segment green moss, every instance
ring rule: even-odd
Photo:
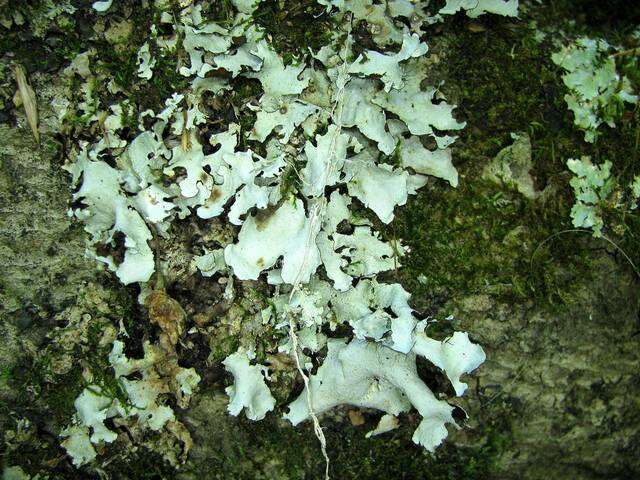
[[[295,58],[309,53],[309,49],[316,51],[329,43],[334,27],[334,21],[325,11],[325,7],[319,4],[314,0],[303,0],[294,3],[277,0],[268,0],[261,2],[254,14],[254,21],[261,26],[270,37],[270,43],[276,51],[283,56],[285,64],[292,63]]]
[[[64,425],[69,422],[72,416],[75,412],[74,401],[83,390],[85,383],[81,370],[76,368],[71,371],[62,377],[56,378],[56,382],[43,393],[46,395],[46,404],[51,410],[52,414],[59,425]]]
[[[178,52],[181,47],[181,42],[175,49],[169,50],[160,50],[153,47],[153,53],[156,60],[156,64],[153,69],[154,73],[152,77],[148,82],[152,95],[145,103],[151,108],[152,103],[156,108],[164,103],[166,99],[176,92],[184,91],[189,84],[189,79],[185,77],[178,72],[179,55]]]
[[[397,478],[399,472],[410,472],[414,475],[419,474],[424,480],[474,479],[493,478],[500,469],[500,458],[510,441],[510,435],[503,429],[503,425],[489,425],[485,431],[486,439],[476,446],[463,446],[446,443],[437,449],[434,454],[430,454],[412,443],[411,437],[414,426],[405,426],[389,434],[371,439],[363,439],[363,428],[340,425],[340,431],[347,431],[344,438],[330,446],[335,472],[340,478],[353,479]]]
[[[347,480],[359,479],[399,478],[403,472],[410,478],[429,480],[494,478],[501,467],[501,458],[511,439],[508,414],[497,420],[489,420],[480,440],[469,446],[458,446],[446,442],[432,455],[412,442],[411,436],[420,419],[415,414],[401,418],[402,425],[399,429],[370,439],[365,438],[365,433],[375,427],[379,414],[363,411],[365,425],[353,426],[345,419],[337,421],[323,416],[322,425],[327,439],[328,453],[331,460],[331,477]],[[231,478],[278,479],[323,478],[324,463],[316,437],[308,423],[295,428],[284,426],[270,416],[260,422],[252,422],[241,417],[226,417],[212,434],[221,438],[208,439],[206,457],[207,465],[212,478],[226,479]],[[195,464],[191,473],[197,475],[201,472]]]
[[[114,460],[105,465],[104,471],[109,477],[114,479],[167,480],[175,478],[176,473],[174,468],[170,465],[157,453],[142,447],[132,451],[128,449],[125,455],[126,460],[120,460],[118,455],[111,456]]]
[[[606,129],[596,145],[584,144],[582,133],[573,129],[573,119],[564,102],[565,89],[557,69],[550,60],[553,45],[536,43],[530,28],[503,20],[491,20],[491,34],[481,35],[460,30],[460,24],[450,24],[451,39],[446,45],[449,80],[444,92],[458,101],[457,116],[469,124],[454,147],[454,160],[461,175],[460,186],[453,190],[440,181],[409,200],[407,206],[397,210],[396,220],[384,230],[387,238],[400,238],[412,251],[402,262],[404,267],[397,276],[413,294],[420,308],[432,313],[449,298],[481,292],[494,294],[503,300],[525,301],[532,298],[541,305],[561,307],[570,299],[575,278],[597,274],[591,270],[593,250],[605,246],[583,234],[555,234],[572,228],[570,214],[574,199],[568,183],[566,160],[588,154],[598,163],[610,158],[620,175],[628,179],[640,169],[637,155],[638,113],[634,114],[617,130]],[[532,144],[533,175],[539,190],[548,189],[542,200],[532,202],[511,191],[480,179],[483,166],[503,148],[511,143],[510,132],[528,131]],[[626,215],[624,223],[637,234],[637,217]],[[620,241],[626,245],[635,235],[628,235]],[[638,244],[626,246],[638,252]]]
[[[138,119],[136,113],[136,108],[128,103],[122,103],[122,109],[121,122],[123,127],[136,131],[138,127]]]
[[[97,70],[126,92],[131,92],[138,81],[137,71],[138,67],[137,53],[148,38],[153,16],[152,12],[148,9],[138,8],[134,17],[128,20],[132,23],[132,31],[127,37],[119,40],[117,45],[113,45],[103,39],[92,43],[98,54]]]
[[[127,112],[128,118],[135,118],[139,112],[149,109],[157,110],[163,106],[165,100],[175,92],[185,90],[189,83],[187,78],[179,74],[178,65],[181,60],[180,52],[183,39],[179,38],[176,46],[170,50],[160,49],[155,42],[148,36],[151,25],[157,22],[159,13],[151,8],[143,8],[137,6],[132,10],[133,14],[129,20],[133,27],[132,33],[115,47],[103,40],[92,43],[98,53],[97,67],[98,71],[114,81],[116,85],[122,89],[131,106],[131,112]],[[148,80],[138,77],[138,52],[145,42],[149,42],[150,52],[155,61],[152,77]],[[102,88],[100,93],[103,104],[108,105],[118,100]],[[128,122],[127,126],[133,127],[133,132],[137,131],[137,122]]]
[[[606,35],[613,44],[619,43],[627,36],[636,30],[640,20],[640,12],[635,3],[624,0],[612,0],[608,2],[603,2],[599,0],[582,0],[578,2],[571,0],[556,0],[538,8],[536,15],[542,25],[547,25],[553,28],[557,27],[559,21],[563,21],[563,30],[568,33],[585,34],[590,36],[599,35]],[[572,18],[572,22],[565,21]]]
[[[299,156],[298,158],[294,158],[292,162],[288,164],[282,174],[282,180],[280,184],[280,190],[283,197],[287,197],[292,193],[298,191],[302,186],[302,180],[299,173],[305,165],[301,158]]]
[[[222,362],[225,358],[235,352],[239,345],[239,339],[234,335],[228,335],[224,336],[220,335],[212,340],[209,345],[211,350],[210,353],[210,358],[213,362],[218,363]]]
[[[553,203],[536,204],[503,192],[497,187],[477,180],[463,182],[457,190],[449,190],[444,187],[422,192],[408,203],[392,225],[394,236],[400,237],[412,252],[402,260],[404,268],[400,269],[401,278],[413,295],[432,308],[448,298],[482,292],[494,293],[506,300],[515,299],[524,300],[532,296],[550,303],[562,301],[562,291],[571,287],[573,275],[587,273],[589,264],[585,248],[579,240],[563,238],[551,245],[553,252],[543,248],[535,258],[534,269],[530,268],[531,257],[538,245],[555,232],[571,227],[568,223],[571,202],[559,198]],[[553,267],[554,257],[560,259],[574,273],[560,277]]]
[[[5,372],[7,382],[12,390],[25,393],[36,402],[41,405],[46,405],[47,412],[58,426],[62,426],[68,422],[75,410],[73,403],[84,386],[81,369],[76,368],[64,375],[55,375],[52,370],[52,363],[56,354],[48,352],[34,361],[25,360],[16,364]],[[25,398],[21,395],[14,409],[26,414],[29,409]]]
[[[237,117],[241,130],[239,137],[239,149],[243,149],[251,147],[253,151],[261,155],[266,155],[266,150],[263,144],[256,142],[249,142],[247,139],[251,132],[255,123],[257,117],[256,113],[246,108],[248,103],[258,98],[263,92],[260,82],[256,79],[251,79],[243,77],[239,77],[232,80],[233,93],[231,97],[228,97],[229,104],[224,107],[235,115],[234,104],[240,113]]]
[[[72,59],[81,51],[82,43],[79,35],[73,30],[72,25],[66,25],[62,32],[63,38],[58,37],[52,46],[40,39],[33,40],[28,23],[21,26],[14,25],[8,31],[3,28],[3,32],[0,36],[0,57],[11,58],[23,65],[29,73],[40,71],[49,71],[54,70]]]
[[[207,20],[212,20],[223,24],[228,22],[232,22],[234,18],[235,13],[235,9],[231,0],[219,0],[210,4],[205,4],[204,8],[209,10],[205,12]]]

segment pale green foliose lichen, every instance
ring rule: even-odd
[[[138,76],[147,80],[151,78],[153,74],[153,69],[155,65],[156,61],[150,54],[149,43],[145,42],[138,52],[138,62],[139,66],[138,71]]]
[[[438,400],[417,374],[416,355],[423,356],[445,371],[452,382],[457,395],[463,394],[467,386],[459,381],[459,376],[475,369],[484,361],[485,355],[481,348],[469,342],[467,334],[457,333],[449,340],[442,342],[430,339],[420,332],[411,351],[405,354],[376,343],[355,339],[348,343],[339,339],[329,339],[327,357],[317,373],[311,376],[310,388],[311,402],[316,412],[320,413],[338,405],[344,404],[381,410],[388,414],[382,417],[385,423],[390,421],[388,415],[396,416],[414,407],[423,418],[413,436],[413,441],[432,452],[447,435],[446,424],[456,425],[452,415],[453,407],[443,400]],[[289,407],[289,412],[284,416],[295,425],[310,417],[305,390]],[[417,329],[425,328],[423,323]],[[388,428],[380,425],[379,429]]]
[[[640,175],[634,176],[634,178],[630,186],[632,203],[631,209],[636,209],[638,205],[638,201],[640,200]]]
[[[474,18],[484,14],[489,13],[512,17],[518,16],[518,0],[447,0],[446,5],[438,12],[441,14],[454,14],[462,9],[469,17]]]
[[[100,1],[97,1],[92,4],[92,6],[96,11],[100,12],[104,12],[106,11],[112,6],[113,0],[104,0]]]
[[[456,187],[459,180],[449,147],[465,124],[454,119],[454,109],[436,88],[423,85],[429,68],[426,44],[419,39],[423,26],[436,21],[425,12],[426,2],[321,0],[338,25],[328,46],[286,64],[250,17],[259,2],[235,0],[236,16],[222,24],[206,19],[200,3],[188,2],[176,18],[164,11],[159,21],[174,32],[157,39],[159,48],[175,47],[179,37],[186,62],[178,70],[191,86],[166,98],[163,105],[138,115],[139,134],[129,143],[121,137],[123,103],[102,112],[99,102],[86,107],[91,123],[103,118],[103,137],[81,148],[68,167],[79,204],[72,212],[90,234],[87,253],[108,266],[125,283],[149,283],[159,263],[151,247],[154,235],[171,238],[173,221],[195,215],[204,222],[215,217],[236,226],[238,234],[193,259],[193,269],[227,283],[225,298],[234,299],[234,281],[265,279],[272,293],[267,307],[248,320],[268,327],[277,334],[277,350],[292,355],[310,373],[312,364],[302,350],[320,353],[328,346],[327,356],[315,375],[310,375],[310,399],[317,414],[341,403],[376,408],[385,413],[373,434],[382,434],[398,425],[397,414],[416,408],[423,418],[412,438],[431,451],[447,436],[446,424],[455,425],[452,406],[437,397],[417,375],[416,356],[422,356],[446,372],[458,396],[466,389],[459,376],[480,366],[484,352],[461,332],[444,341],[429,339],[409,304],[410,296],[399,284],[379,281],[377,274],[399,268],[405,250],[400,239],[384,241],[369,220],[352,212],[361,204],[386,225],[392,221],[396,209],[435,176]],[[142,392],[135,382],[148,382],[142,361],[128,361],[116,343],[110,359],[130,405],[126,407],[97,389],[86,390],[77,401],[78,414],[65,434],[65,446],[77,465],[95,459],[94,443],[112,441],[116,434],[104,426],[104,418],[137,416],[150,430],[157,430],[174,418],[162,401],[165,390]],[[223,362],[235,381],[228,389],[230,414],[260,420],[277,405],[268,388],[267,366],[252,363],[252,345],[244,345]],[[254,101],[234,107],[257,118],[249,130],[234,123],[214,127],[202,99],[223,99],[237,78],[254,80],[263,91]],[[350,17],[368,21],[376,48],[355,55]],[[470,16],[488,12],[513,15],[518,2],[464,2],[449,9],[464,8]],[[306,393],[289,405],[288,419],[295,425],[312,415]],[[181,369],[170,376],[187,397],[199,379]],[[139,76],[148,79],[153,75],[154,61],[145,45],[139,51]],[[338,325],[350,328],[352,338],[328,338]],[[215,130],[206,140],[198,133],[206,126]],[[134,370],[142,373],[143,380],[126,379]],[[106,11],[109,2],[96,2],[93,7]]]
[[[574,227],[593,229],[594,236],[601,237],[604,225],[601,213],[601,206],[611,192],[613,184],[610,177],[611,171],[611,162],[606,162],[601,165],[593,165],[587,156],[580,159],[569,159],[566,164],[575,175],[570,182],[576,198],[576,202],[572,208],[571,215]]]
[[[163,378],[155,368],[156,364],[163,362],[164,353],[156,346],[145,343],[145,356],[141,359],[128,359],[123,352],[124,344],[117,339],[109,356],[114,378],[120,392],[109,391],[88,379],[88,385],[74,401],[76,412],[70,425],[59,434],[65,439],[62,444],[76,466],[81,466],[95,459],[97,455],[94,445],[114,442],[118,434],[107,427],[104,422],[109,419],[124,419],[135,416],[140,427],[154,431],[160,430],[169,422],[175,421],[174,411],[164,403],[163,397],[171,391],[171,383],[178,392],[178,404],[185,405],[200,379],[195,370],[174,367],[171,378]],[[128,379],[133,374],[141,375],[141,379]]]
[[[615,60],[612,53],[615,49],[604,40],[582,37],[553,55],[551,60],[565,71],[562,78],[569,91],[565,96],[565,100],[569,109],[573,112],[575,117],[574,122],[577,127],[584,131],[585,141],[593,143],[596,139],[598,130],[603,123],[613,128],[619,116],[620,104],[627,103],[637,103],[639,97],[632,92],[629,79],[617,72]]]
[[[251,356],[249,352],[240,350],[223,360],[224,367],[234,376],[234,385],[227,387],[226,392],[230,398],[228,410],[231,415],[237,415],[244,409],[247,417],[251,420],[260,420],[264,418],[267,412],[273,410],[276,402],[264,381],[264,377],[267,373],[268,367],[261,365],[250,365]]]

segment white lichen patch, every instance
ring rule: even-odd
[[[387,414],[372,434],[380,434],[398,426],[397,414],[415,408],[422,417],[413,441],[432,451],[447,434],[446,424],[455,425],[452,406],[429,390],[416,373],[415,357],[420,354],[445,371],[458,395],[466,389],[459,377],[481,364],[485,353],[459,332],[443,343],[428,338],[409,304],[411,295],[398,284],[379,281],[378,274],[400,268],[405,249],[400,240],[376,231],[375,224],[392,222],[400,207],[433,177],[457,186],[459,180],[450,147],[465,124],[455,119],[455,108],[431,82],[422,27],[439,20],[429,16],[422,1],[320,0],[337,25],[330,42],[319,50],[286,60],[270,46],[270,39],[251,19],[259,0],[235,0],[236,15],[223,23],[208,19],[201,2],[183,2],[179,15],[163,11],[149,41],[138,51],[138,74],[144,79],[153,78],[156,49],[181,48],[179,74],[189,81],[189,87],[166,98],[162,104],[138,114],[138,132],[125,138],[122,117],[129,105],[123,103],[105,108],[96,98],[89,66],[79,59],[74,74],[83,77],[86,102],[81,106],[89,122],[101,125],[103,136],[84,146],[68,166],[76,192],[74,213],[90,235],[88,253],[114,270],[123,283],[149,282],[163,260],[153,253],[160,237],[171,241],[177,219],[204,225],[220,223],[231,227],[229,238],[218,238],[188,259],[184,268],[226,284],[224,298],[232,301],[250,280],[263,282],[269,307],[234,324],[234,331],[270,329],[276,340],[267,354],[290,353],[306,381],[313,363],[301,352],[305,349],[326,357],[315,375],[310,376],[309,391],[291,404],[287,417],[295,424],[340,404],[377,408]],[[192,371],[178,367],[158,373],[148,362],[159,352],[151,348],[142,360],[128,360],[117,342],[110,358],[127,404],[99,389],[84,391],[65,444],[79,464],[94,458],[93,444],[112,441],[117,433],[105,427],[105,418],[133,418],[146,429],[158,431],[175,420],[164,400],[168,394],[189,396],[200,378]],[[259,421],[277,406],[265,381],[268,367],[253,363],[248,344],[222,362],[235,381],[228,389],[230,413]],[[514,15],[515,0],[503,1],[448,2],[447,9],[464,9],[471,17],[486,12]],[[375,48],[355,48],[351,24],[365,19]],[[260,91],[234,104],[237,81],[247,82]],[[228,105],[236,120],[228,121],[215,105]],[[339,324],[352,340],[330,338]],[[376,222],[363,218],[362,209],[367,209]],[[152,288],[142,284],[143,300]]]
[[[230,414],[236,416],[244,409],[247,417],[251,420],[260,420],[264,418],[267,412],[273,410],[276,402],[264,381],[267,374],[267,367],[260,365],[251,365],[248,351],[240,350],[225,359],[223,363],[225,367],[234,377],[234,385],[227,387],[226,392],[230,398],[228,409]]]
[[[91,234],[89,246],[101,243],[108,244],[113,242],[115,234],[120,233],[124,235],[125,257],[118,266],[111,256],[100,256],[92,248],[88,251],[91,256],[107,264],[116,274],[124,284],[147,281],[154,270],[153,254],[149,245],[152,236],[148,226],[135,208],[136,204],[140,207],[145,207],[144,203],[134,202],[126,196],[120,186],[121,173],[102,161],[89,160],[84,149],[71,169],[75,182],[82,175],[83,183],[73,199],[82,201],[87,207],[74,210],[73,214],[84,222],[86,231]]]
[[[174,383],[186,397],[191,395],[200,378],[193,369],[187,369],[172,365],[170,377],[163,376],[159,365],[167,362],[161,349],[148,343],[144,344],[145,356],[140,359],[128,359],[124,353],[124,345],[121,341],[115,340],[108,360],[113,370],[112,390],[105,388],[89,379],[89,384],[74,401],[76,412],[70,425],[61,432],[60,436],[64,438],[62,445],[77,467],[92,461],[96,456],[95,445],[114,442],[119,437],[117,433],[106,426],[105,421],[109,419],[127,419],[135,416],[137,428],[159,431],[170,422],[177,422],[173,411],[162,399],[174,389]],[[132,374],[140,375],[141,379],[129,379]]]
[[[151,78],[153,74],[153,69],[155,65],[156,61],[151,55],[149,48],[149,44],[145,43],[138,52],[138,76],[147,80]]]
[[[459,11],[463,10],[469,17],[474,18],[484,14],[489,13],[505,16],[514,17],[518,16],[518,0],[447,0],[446,5],[438,12],[441,14],[454,14]]]
[[[388,415],[395,416],[414,407],[423,418],[411,439],[432,452],[447,435],[446,424],[457,426],[452,416],[453,408],[446,402],[438,399],[417,375],[415,353],[403,354],[378,344],[355,339],[348,343],[332,338],[328,344],[328,351],[326,359],[316,374],[311,376],[310,389],[311,403],[318,414],[339,405],[350,405],[381,410]],[[484,354],[480,348],[472,344],[470,349],[465,349],[464,338],[449,347],[433,340],[437,345],[426,344],[416,348],[416,352],[449,369],[453,378],[457,381],[456,375],[474,368],[484,360]],[[295,425],[308,418],[309,414],[305,391],[289,405],[289,412],[284,416]],[[453,349],[465,350],[455,353],[468,355],[461,360],[453,360]],[[458,386],[455,391],[460,393],[465,390]]]

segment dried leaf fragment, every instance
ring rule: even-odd
[[[365,422],[364,415],[363,417],[362,413],[356,410],[349,410],[348,412],[348,416],[350,423],[354,426],[360,426],[364,424]]]
[[[14,73],[18,89],[18,94],[25,111],[26,117],[35,139],[37,143],[40,143],[40,137],[38,129],[38,113],[35,93],[31,86],[28,83],[24,69],[21,65],[14,65]]]
[[[178,421],[171,421],[166,424],[167,428],[173,435],[177,439],[183,444],[182,454],[180,455],[180,459],[181,463],[185,463],[187,459],[189,451],[190,451],[193,445],[193,441],[190,433],[184,425]]]
[[[152,323],[159,325],[162,331],[160,335],[160,344],[165,352],[175,352],[174,348],[178,340],[184,329],[186,314],[178,302],[169,296],[162,290],[154,290],[147,298],[145,303],[149,311],[149,317]]]

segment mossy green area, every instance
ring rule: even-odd
[[[370,439],[363,438],[368,428],[376,426],[374,421],[358,427],[350,426],[346,418],[339,422],[332,421],[324,422],[325,433],[329,442],[328,454],[332,460],[331,470],[335,476],[347,480],[388,478],[395,478],[399,472],[405,472],[413,478],[428,480],[468,480],[492,477],[498,470],[499,455],[509,438],[500,431],[489,431],[482,446],[475,448],[447,445],[433,455],[417,449],[411,441],[412,426],[407,426],[383,437]],[[267,425],[257,428],[252,425],[245,425],[246,429],[257,436],[258,442],[237,442],[234,459],[226,456],[219,466],[222,473],[218,478],[247,478],[256,471],[267,470],[262,477],[259,473],[255,478],[323,478],[324,460],[318,451],[317,441],[310,428],[304,428],[303,432],[271,428]],[[269,477],[267,458],[277,465],[275,475]],[[247,459],[256,454],[257,463],[247,465]]]
[[[327,45],[330,41],[334,26],[333,21],[326,8],[314,0],[304,0],[298,1],[293,4],[276,0],[266,0],[261,3],[253,16],[256,24],[263,28],[266,34],[270,36],[272,47],[282,55],[285,64],[291,63],[312,51],[317,52],[322,46]]]
[[[123,122],[133,133],[137,131],[137,116],[146,109],[159,109],[173,93],[184,90],[189,83],[178,71],[179,65],[186,60],[179,55],[182,38],[178,38],[176,46],[171,49],[158,49],[156,36],[162,35],[163,31],[151,36],[151,25],[158,19],[159,13],[152,5],[142,6],[135,2],[125,2],[107,21],[104,27],[116,29],[119,24],[127,24],[131,28],[120,37],[113,33],[111,38],[99,38],[89,44],[96,50],[96,71],[114,82],[114,93],[110,93],[108,89],[101,89],[99,96],[105,105],[115,101],[127,99],[129,103],[128,110],[123,113]],[[153,75],[149,80],[138,77],[138,51],[148,41],[149,49],[155,60]],[[174,15],[179,12],[178,3],[172,3]]]
[[[500,469],[500,455],[509,444],[509,413],[506,409],[500,420],[487,422],[480,438],[472,445],[444,445],[432,454],[416,447],[410,438],[420,418],[416,415],[406,415],[402,417],[403,426],[385,435],[367,439],[364,434],[375,427],[379,416],[376,412],[364,410],[359,418],[362,423],[355,425],[349,421],[346,409],[340,409],[337,414],[323,418],[323,427],[328,443],[327,452],[331,460],[331,477],[351,480],[407,477],[426,480],[467,480],[492,478]],[[323,479],[325,464],[311,427],[307,424],[293,429],[272,416],[260,422],[252,422],[243,417],[223,417],[217,424],[203,424],[204,430],[196,433],[196,441],[208,438],[206,449],[196,453],[190,464],[180,471],[178,478],[182,480],[199,478],[206,467],[209,479],[240,479],[251,478],[268,480],[295,479]],[[199,424],[204,414],[225,410],[224,396],[204,392],[190,416]]]
[[[572,232],[570,212],[575,199],[568,183],[567,159],[588,155],[596,165],[611,160],[614,174],[623,189],[640,170],[638,136],[640,132],[640,112],[632,107],[621,113],[618,129],[604,127],[596,144],[588,144],[573,126],[573,118],[564,101],[565,90],[559,69],[550,60],[554,47],[549,36],[541,41],[536,41],[536,30],[528,21],[535,19],[542,25],[559,13],[557,6],[538,8],[521,21],[487,17],[474,22],[461,18],[445,27],[443,43],[448,80],[442,90],[458,103],[458,116],[467,122],[454,151],[454,161],[461,176],[459,188],[454,189],[442,182],[431,184],[409,200],[386,231],[388,237],[400,238],[410,249],[410,254],[402,260],[399,276],[419,307],[432,315],[449,299],[471,294],[488,293],[501,300],[523,302],[531,299],[539,306],[560,308],[570,296],[575,279],[599,274],[591,268],[595,252],[604,248],[614,249],[604,240],[592,239],[589,232]],[[526,132],[531,138],[532,173],[538,190],[545,192],[538,200],[528,200],[517,192],[482,179],[482,169],[500,150],[513,142],[511,133]],[[608,235],[638,263],[638,216],[612,207],[607,210]],[[480,32],[473,29],[481,24]]]
[[[75,29],[75,22],[72,15],[64,9],[55,10],[55,14],[51,18],[47,16],[53,4],[51,0],[37,0],[39,1],[8,2],[0,5],[0,15],[15,13],[22,19],[23,24],[18,28],[4,29],[0,38],[0,58],[9,53],[13,59],[20,62],[28,72],[53,72],[75,57],[80,52],[83,45],[82,34]]]

